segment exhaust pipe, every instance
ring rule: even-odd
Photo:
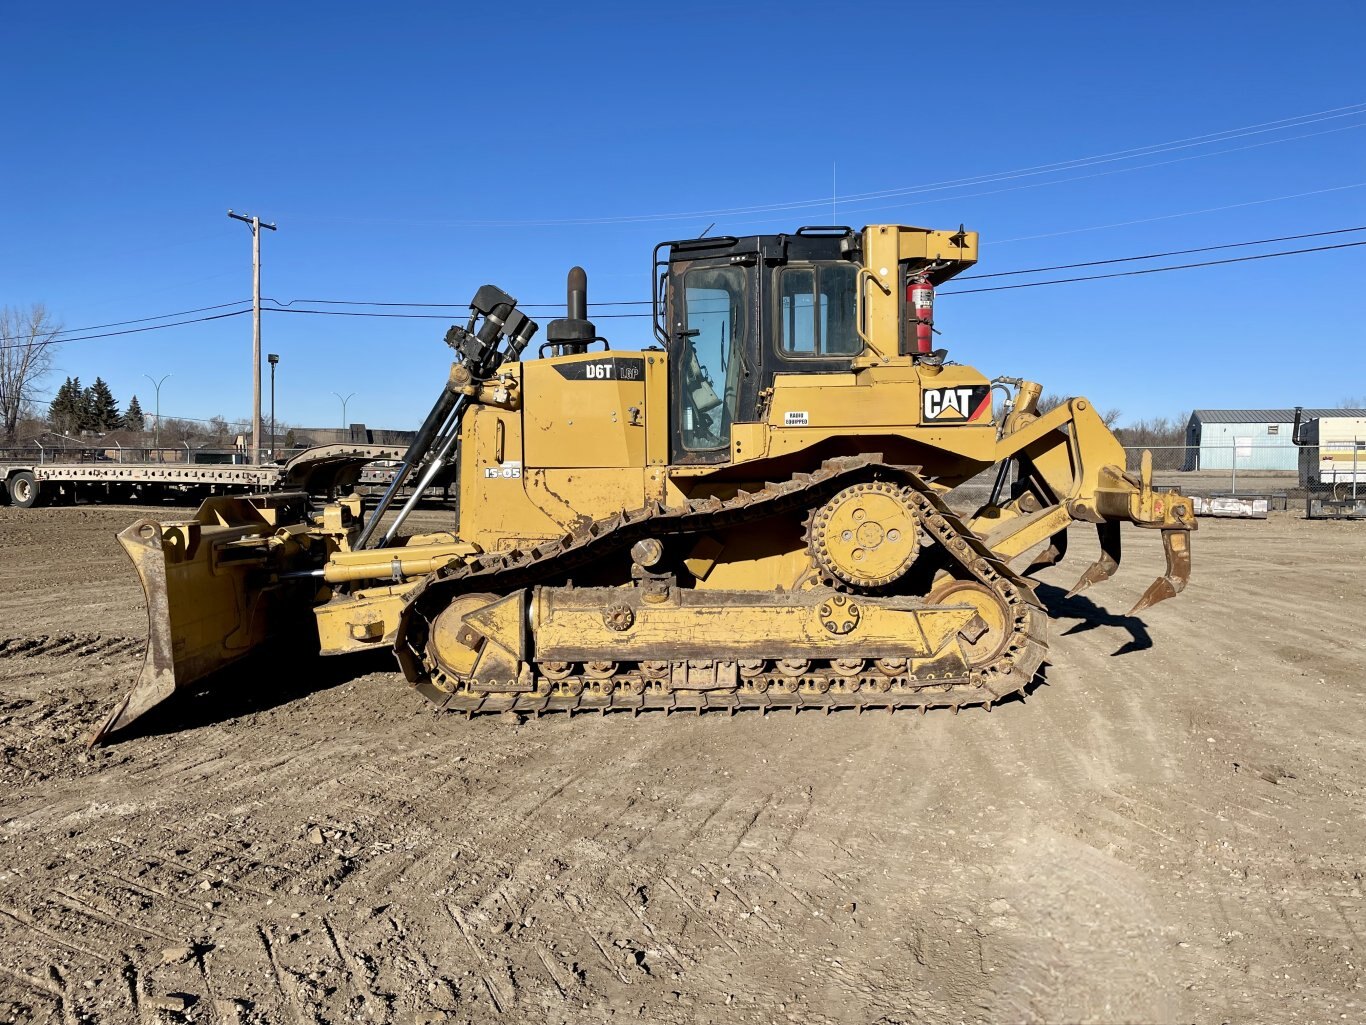
[[[581,354],[587,351],[588,344],[598,339],[597,328],[587,317],[587,276],[583,267],[575,266],[567,274],[567,287],[566,318],[552,321],[546,328],[546,343],[541,346],[543,354],[548,348],[554,356]]]

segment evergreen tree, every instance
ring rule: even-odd
[[[136,395],[133,395],[122,418],[122,425],[127,431],[142,432],[146,429],[145,416]]]
[[[81,392],[78,402],[78,420],[77,431],[81,432],[92,428],[95,414],[92,391],[90,387],[85,387]]]
[[[50,405],[48,421],[51,429],[60,433],[71,434],[80,429],[84,411],[84,393],[78,378],[67,377],[59,388]]]
[[[120,425],[122,420],[117,403],[107,383],[98,377],[87,392],[86,405],[87,417],[83,428],[101,432],[115,429]]]

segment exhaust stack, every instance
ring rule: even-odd
[[[567,278],[567,318],[552,321],[546,328],[546,342],[542,349],[550,349],[553,356],[585,353],[589,344],[598,338],[596,326],[587,318],[587,277],[583,267],[575,266],[569,272]]]

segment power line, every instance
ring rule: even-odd
[[[469,310],[469,303],[461,303],[405,302],[299,298],[284,302],[263,297],[263,301],[271,303],[277,307],[276,312],[299,312],[287,308],[302,303],[318,305],[330,305],[421,308]],[[631,301],[603,301],[587,303],[591,307],[652,305],[650,300]],[[563,301],[555,303],[517,303],[519,309],[561,309],[565,306]]]
[[[307,314],[316,315],[403,319],[429,319],[450,322],[452,318],[448,315],[434,314],[400,313],[387,313],[370,311],[302,309],[263,307],[264,312],[287,314]],[[468,304],[464,304],[462,308],[468,309]]]
[[[164,314],[137,318],[121,321],[75,328],[63,329],[60,334],[72,334],[150,321],[159,320],[228,308],[250,302],[249,298],[232,302],[219,304]]]
[[[989,174],[835,197],[838,202],[846,205],[880,199],[961,188],[1156,155],[1183,149],[1212,145],[1254,135],[1282,131],[1320,122],[1366,113],[1366,104],[1361,102],[1280,119],[1136,147]],[[828,195],[815,199],[707,210],[649,213],[603,217],[511,220],[406,221],[402,219],[367,219],[374,223],[420,223],[426,225],[493,227],[579,226],[636,223],[723,217],[825,207],[832,200]],[[1309,133],[1255,145],[1271,145],[1327,133]],[[1192,159],[1255,147],[1236,148],[1180,159]],[[1331,131],[1348,130],[1366,126],[1364,122]],[[1142,167],[1161,166],[1179,161],[1164,161]]]
[[[63,343],[81,341],[148,332],[174,327],[225,319],[243,315],[252,312],[248,309],[235,311],[162,324],[158,324],[137,328],[130,328],[125,330],[86,335],[75,338],[66,338],[59,340]]]
[[[865,216],[871,213],[917,207],[932,203],[958,203],[967,199],[997,196],[1007,193],[1091,180],[1097,178],[1168,166],[1179,163],[1219,156],[1366,127],[1366,120],[1359,123],[1203,153],[1195,153],[1168,159],[1059,178],[1008,185],[1003,187],[868,206],[875,200],[863,199],[853,200],[845,205],[859,207],[859,215]],[[903,190],[897,194],[902,197],[968,187],[956,185]],[[983,185],[1028,176],[1024,175],[1004,175],[978,182]],[[1090,163],[1077,163],[1074,168],[1059,168],[1063,170],[1079,169],[1108,161],[1095,161]],[[1149,155],[1155,156],[1172,150],[1153,150]],[[768,220],[752,220],[744,223],[763,224]]]
[[[248,308],[236,311],[163,324],[157,324],[144,327],[94,334],[73,338],[64,338],[55,340],[50,344],[62,344],[134,334],[235,317],[251,312]],[[9,349],[21,347],[25,343],[21,341],[0,344],[0,349]]]
[[[1081,282],[1199,268],[1364,246],[1366,241],[1362,241],[1285,251],[1104,274],[971,289],[937,290],[937,295],[959,295]],[[361,316],[414,319],[448,319],[436,314],[369,313],[363,311],[275,310],[281,312],[338,316]],[[626,319],[651,317],[652,313],[635,313],[595,314],[598,319]],[[1154,255],[1171,255],[1207,251],[1257,243],[1247,242]],[[1090,266],[1123,262],[1130,260],[1155,258],[1155,256],[1121,258],[1067,266]],[[1339,233],[1335,231],[1288,237],[1285,239],[1314,237]],[[1047,269],[1064,269],[1057,267],[1005,273],[1035,273]],[[1353,228],[1339,231],[1366,230],[1366,228]],[[979,277],[992,277],[998,275],[983,275]]]
[[[920,192],[982,184],[1030,175],[1069,170],[1104,163],[1158,154],[1299,127],[1305,125],[1366,113],[1366,104],[1355,104],[1197,136],[1047,164],[974,177],[858,194],[838,198],[841,203],[887,198]],[[1282,141],[1290,141],[1308,136],[1296,136]]]
[[[451,319],[449,315],[408,313],[392,313],[350,310],[330,310],[279,308],[265,307],[263,311],[273,313],[360,317],[391,319],[418,319],[439,320],[449,323]],[[593,315],[598,319],[609,319],[639,317],[649,317],[651,313],[602,313]],[[535,308],[530,304],[519,304],[518,308],[523,309]],[[639,303],[631,303],[631,305],[650,305],[649,300]],[[552,306],[563,307],[563,304],[538,304],[542,306]],[[468,304],[461,304],[460,308],[468,310]]]
[[[1077,277],[963,290],[938,291],[937,295],[955,295],[1018,289],[1150,274],[1230,264],[1356,247],[1366,246],[1366,241],[1359,241],[1301,249],[1168,266]]]
[[[284,312],[286,308],[302,303],[322,305],[354,305],[384,307],[455,308],[468,309],[468,303],[395,302],[389,301],[368,301],[298,298],[287,301],[282,301],[264,297],[262,301],[271,303],[278,307],[277,312]],[[520,308],[529,304],[519,304]]]
[[[981,274],[959,276],[956,281],[978,280],[1139,261],[1336,235],[1366,230],[1366,225],[1282,236],[1146,254]],[[348,305],[419,308],[467,308],[466,304],[434,303],[368,302],[356,300],[322,299],[295,299],[286,304],[274,300],[265,300],[281,307],[273,312],[302,313],[336,316],[361,316],[402,319],[449,319],[439,314],[378,313],[363,311],[299,309],[286,308],[298,303],[322,305]],[[590,302],[589,307],[651,306],[651,300]],[[563,303],[518,303],[520,309],[562,309]],[[651,314],[627,314],[595,313],[598,319],[648,316]],[[1316,248],[1294,251],[1294,253],[1320,251]],[[1209,264],[1192,264],[1183,266],[1204,266]],[[967,294],[968,290],[959,290],[957,294]]]
[[[1366,230],[1366,226],[1333,230],[1150,254],[1043,267],[961,276],[957,280],[961,281],[1020,275],[1124,262],[1130,262],[1230,248],[1242,247]],[[276,307],[275,312],[311,312],[328,315],[331,311],[313,311],[288,309],[296,304],[362,306],[389,308],[468,309],[467,303],[403,302],[302,298],[285,301],[262,298]],[[160,320],[243,305],[251,300],[245,299],[231,302],[100,324],[61,329],[53,339],[53,343],[88,340],[83,337],[68,337],[90,331]],[[591,308],[601,308],[651,305],[651,300],[615,300],[588,303]],[[520,303],[519,309],[559,309],[563,303]],[[137,330],[154,330],[220,318],[211,317],[158,325]],[[7,339],[8,342],[21,342],[44,336],[44,332]],[[89,336],[89,338],[110,337],[132,332],[111,332],[107,334]],[[1075,230],[1079,232],[1122,225],[1106,225]],[[1357,187],[1366,183],[1337,187],[1343,189]],[[1305,193],[1294,196],[1276,198],[1295,198],[1316,193]],[[420,319],[446,319],[439,316]],[[1165,215],[1165,217],[1185,216],[1182,214]],[[14,346],[3,344],[0,348],[9,348]],[[1024,239],[1010,239],[1001,241],[1019,241]],[[605,318],[610,314],[597,314]],[[238,311],[231,316],[247,311]]]
[[[1105,274],[960,290],[938,291],[939,296],[984,293],[1118,278],[1209,267],[1365,246],[1366,240],[1322,246],[1152,268],[1113,272]],[[435,314],[369,314],[358,311],[333,311],[276,309],[272,312],[324,314],[342,316],[365,316],[434,319],[448,319]],[[166,414],[162,419],[185,420],[202,423],[210,423],[219,418],[201,418]],[[598,315],[615,318],[649,318],[652,313],[623,313]],[[234,314],[224,314],[182,323],[194,323],[238,315]],[[1290,236],[1286,238],[1309,237],[1338,233],[1324,232],[1301,236]],[[115,332],[110,334],[125,334],[154,328],[145,328],[127,332]],[[47,400],[55,399],[55,394],[48,394]],[[1341,231],[1366,230],[1361,228],[1339,230]],[[1230,245],[1257,244],[1253,243],[1235,243]],[[42,401],[36,397],[32,401]]]
[[[985,279],[1138,261],[1364,231],[1365,225],[1337,229],[1148,254],[967,276],[957,279],[961,281]],[[941,290],[940,295],[966,294],[1087,281],[1213,266],[1357,247],[1366,242],[1353,242],[1232,258],[1105,274],[982,288]],[[392,319],[416,319],[450,321],[449,315],[354,310],[294,309],[293,303],[378,306],[388,308],[420,308],[467,309],[467,304],[375,302],[327,299],[296,299],[286,303],[264,298],[275,306],[265,307],[265,312],[307,315],[341,316]],[[93,340],[147,332],[240,316],[251,311],[245,309],[167,323],[61,339],[62,342]],[[630,313],[594,313],[598,319],[641,319],[652,316],[650,312]],[[596,307],[649,306],[649,299],[589,304]],[[526,309],[561,307],[558,303],[519,304]],[[19,343],[0,344],[0,349],[19,347]],[[124,322],[135,323],[156,318],[146,317]],[[214,309],[237,304],[221,304]]]
[[[1132,262],[1205,252],[1329,236],[1366,230],[1366,225],[1184,249],[1066,264],[960,276],[954,280],[961,281],[1014,276],[1127,262]],[[299,304],[397,308],[468,309],[468,304],[450,303],[376,301],[330,299],[295,299],[287,302],[271,299],[264,299],[278,307],[274,312],[306,313],[310,312],[328,315],[346,315],[346,311],[298,310],[287,308]],[[614,300],[588,303],[589,307],[651,306],[651,300]],[[519,309],[562,309],[564,303],[518,303]],[[366,313],[357,312],[352,315],[407,317],[420,319],[446,319],[440,316]],[[614,315],[600,313],[594,315],[603,318]]]
[[[1063,236],[1130,226],[1236,209],[1366,187],[1366,181],[1331,187],[1292,194],[1247,201],[1194,210],[1171,213],[1111,223],[1017,237],[990,240],[982,245],[991,246],[1059,237]]]
[[[955,281],[977,280],[1029,274],[1147,260],[1251,246],[1366,231],[1366,225],[1295,235],[1231,243],[1142,255],[1106,259],[1018,270],[959,276]]]
[[[889,204],[864,208],[863,213],[903,209],[910,206],[920,206],[930,203],[959,202],[966,199],[994,196],[1010,192],[1034,189],[1088,180],[1100,177],[1168,166],[1177,163],[1240,152],[1285,142],[1294,141],[1366,127],[1365,121],[1356,124],[1279,139],[1274,139],[1207,153],[1200,153],[1149,163],[1117,168],[1064,178],[1020,184],[982,191],[970,192],[915,201]]]
[[[52,333],[56,335],[68,335],[150,321],[227,308],[249,302],[249,299],[157,315],[115,322],[72,328],[64,328]],[[46,332],[20,336],[9,340],[24,341],[47,336]],[[53,337],[53,343],[69,340],[79,340]]]

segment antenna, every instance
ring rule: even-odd
[[[836,188],[836,162],[832,160],[832,211],[831,224],[837,223],[838,219],[836,212],[837,193]]]

